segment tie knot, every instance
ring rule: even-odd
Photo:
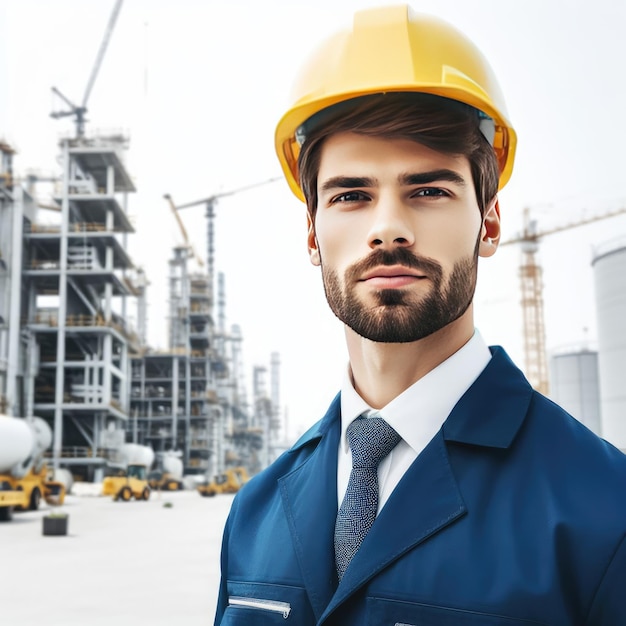
[[[353,468],[376,468],[379,464],[391,451],[397,445],[401,438],[399,434],[381,417],[359,417],[348,426],[346,433],[352,453],[352,462]]]

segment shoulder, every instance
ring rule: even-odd
[[[308,429],[294,444],[291,448],[284,452],[266,468],[250,479],[238,493],[233,504],[234,511],[240,508],[251,509],[262,509],[268,506],[273,497],[279,497],[279,479],[294,471],[306,463],[325,437],[333,427],[338,427],[340,419],[340,407],[339,394],[333,401],[324,417]]]
[[[511,486],[515,485],[515,493],[531,495],[538,507],[541,500],[554,510],[561,510],[567,518],[588,520],[589,525],[598,527],[598,512],[617,532],[623,532],[626,524],[626,455],[610,443],[600,438],[553,401],[533,389],[523,374],[513,363],[502,348],[492,347],[492,359],[483,372],[454,409],[444,426],[444,436],[449,441],[471,446],[473,460],[481,459]]]
[[[545,451],[552,450],[550,457],[555,463],[564,462],[576,462],[584,464],[588,473],[598,468],[607,471],[613,470],[619,475],[626,480],[626,455],[614,445],[594,433],[578,420],[553,401],[538,392],[534,392],[527,416],[527,426],[531,434],[537,436],[540,440]]]
[[[626,532],[626,455],[613,445],[595,434],[559,406],[535,391],[524,425],[519,434],[517,456],[524,460],[525,481],[530,485],[537,496],[537,505],[550,503],[549,507],[556,519],[568,520],[563,527],[577,527],[577,541],[598,545],[620,543]],[[512,453],[517,454],[514,447]]]

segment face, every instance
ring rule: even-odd
[[[308,246],[312,264],[321,265],[326,297],[335,315],[358,335],[376,342],[412,342],[428,336],[456,321],[468,311],[475,291],[478,256],[489,256],[495,252],[499,235],[499,216],[496,198],[487,208],[483,219],[477,204],[469,163],[466,157],[445,155],[408,140],[391,140],[341,132],[327,139],[322,147],[318,180],[318,205],[314,222],[309,222]]]

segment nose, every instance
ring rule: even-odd
[[[368,236],[369,245],[372,249],[376,248],[391,249],[398,247],[410,247],[416,242],[409,214],[410,209],[403,206],[399,200],[381,198],[373,212],[373,219]]]

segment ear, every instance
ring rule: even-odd
[[[491,201],[487,207],[484,214],[481,230],[481,236],[479,244],[479,256],[484,257],[491,257],[495,252],[499,243],[501,234],[500,221],[500,212],[497,195]]]
[[[315,233],[314,221],[308,211],[307,214],[307,242],[310,261],[314,266],[321,266],[321,259],[318,244]]]

